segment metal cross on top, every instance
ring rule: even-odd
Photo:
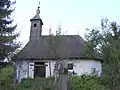
[[[40,7],[40,2],[39,0],[38,7],[39,9]]]
[[[40,14],[40,8],[39,10],[40,6],[40,1],[38,7],[38,8],[36,12],[38,14]]]

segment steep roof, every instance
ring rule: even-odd
[[[40,19],[40,18],[39,14],[37,14],[30,20],[33,20]]]
[[[31,21],[40,20],[42,25],[43,25],[42,19],[40,18],[39,14],[37,14],[31,19],[29,20]]]
[[[15,55],[13,59],[22,60],[42,59],[43,58],[47,59],[48,58],[58,58],[63,57],[61,58],[72,57],[77,57],[82,56],[84,45],[84,40],[78,35],[61,35],[59,36],[40,36],[40,40],[35,40],[37,41],[33,40],[32,42],[32,40],[28,42],[24,48],[16,55]]]
[[[42,19],[41,19],[39,15],[40,13],[39,7],[40,8],[39,6],[36,12],[36,15],[31,19],[29,20],[32,21],[40,20],[42,25],[43,25]]]

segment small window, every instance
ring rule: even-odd
[[[92,68],[92,72],[96,72],[96,68]]]
[[[73,63],[68,63],[68,68],[69,70],[73,69]]]
[[[97,75],[97,71],[96,68],[92,68],[92,70],[91,70],[93,75]]]
[[[56,63],[54,67],[56,69],[58,69],[58,65]]]
[[[34,26],[35,27],[38,25],[35,23]]]

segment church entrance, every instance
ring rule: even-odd
[[[35,62],[34,71],[34,78],[39,77],[45,77],[46,75],[46,67],[45,62]]]

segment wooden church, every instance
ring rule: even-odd
[[[92,58],[84,57],[82,56],[84,48],[84,41],[82,37],[78,35],[62,35],[58,36],[46,35],[42,35],[42,28],[43,22],[41,18],[40,17],[40,12],[39,8],[41,7],[38,7],[36,14],[31,20],[30,18],[31,25],[29,41],[28,42],[22,50],[16,55],[12,58],[15,60],[17,69],[16,68],[17,78],[16,78],[19,82],[24,78],[28,78],[45,77],[54,76],[54,73],[56,62],[61,60],[65,63],[64,68],[68,68],[69,71],[73,71],[78,75],[86,74],[90,74],[94,68],[98,72],[98,76],[100,76],[102,72],[101,67],[101,60],[96,58]]]

